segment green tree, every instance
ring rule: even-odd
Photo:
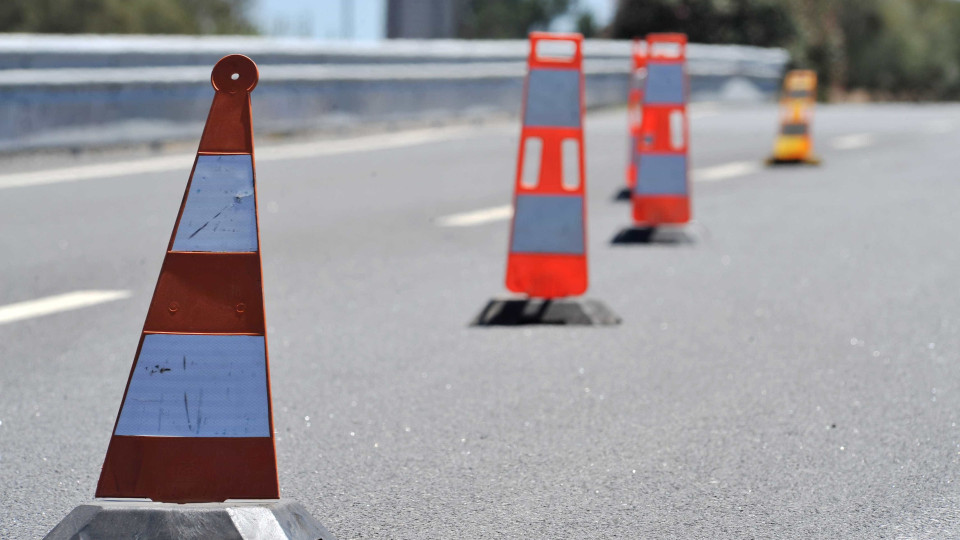
[[[596,37],[599,32],[598,26],[592,12],[586,11],[581,13],[577,16],[576,25],[576,31],[581,34],[586,38]]]
[[[192,34],[224,34],[253,33],[253,28],[244,15],[247,0],[0,0],[0,32],[77,33],[99,33]]]
[[[960,97],[960,17],[960,2],[941,0],[621,0],[612,27],[612,36],[620,38],[643,36],[651,32],[677,31],[687,33],[691,41],[706,43],[736,43],[752,45],[785,47],[791,52],[792,66],[817,69],[822,97],[841,96],[848,90],[866,90],[876,96],[903,99],[939,99]]]
[[[682,32],[687,34],[691,41],[703,43],[736,43],[763,46],[778,46],[790,43],[796,32],[790,11],[783,3],[773,0],[622,0],[619,4],[612,27],[612,37],[623,39],[643,36],[652,32]]]
[[[523,38],[532,30],[543,28],[558,15],[567,11],[571,6],[571,0],[461,0],[459,36],[465,38]]]

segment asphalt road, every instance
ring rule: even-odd
[[[626,149],[623,111],[590,114],[587,135],[591,284],[588,297],[604,301],[625,320],[620,327],[469,328],[468,323],[491,297],[502,296],[508,221],[499,218],[452,228],[438,218],[502,206],[510,201],[518,128],[511,123],[366,139],[357,144],[301,146],[299,152],[259,146],[258,179],[265,293],[282,495],[300,501],[339,538],[441,539],[460,538],[947,538],[960,536],[960,299],[959,294],[960,106],[835,106],[819,108],[814,129],[822,167],[757,168],[772,146],[777,114],[772,105],[735,109],[699,107],[693,117],[694,211],[693,244],[613,246],[608,241],[629,222],[628,205],[610,201],[622,180]],[[0,172],[0,307],[75,291],[130,291],[130,297],[0,325],[0,538],[39,538],[77,505],[91,500],[159,267],[189,172],[189,156],[182,167],[99,176],[88,169],[83,181],[15,182]]]

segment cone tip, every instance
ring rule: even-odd
[[[219,92],[235,93],[240,92],[251,92],[257,84],[259,77],[258,69],[255,63],[245,55],[233,54],[225,57],[218,61],[212,71],[211,80],[213,87]]]

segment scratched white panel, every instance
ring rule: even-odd
[[[226,155],[216,156],[200,155],[197,160],[185,206],[180,221],[173,247],[174,251],[211,252],[252,252],[257,250],[257,228],[255,208],[252,159],[250,155]]]
[[[116,435],[194,437],[270,437],[264,338],[260,336],[242,336],[157,334],[146,335],[134,370],[116,429]]]

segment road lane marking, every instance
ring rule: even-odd
[[[876,143],[876,138],[874,135],[867,133],[862,133],[860,134],[853,134],[834,138],[831,142],[831,146],[837,150],[847,150],[858,149],[870,146]]]
[[[53,296],[11,304],[4,306],[0,306],[0,325],[56,313],[79,309],[131,297],[131,292],[126,290],[83,290]]]
[[[925,123],[924,128],[928,133],[935,134],[943,134],[948,133],[954,130],[954,123],[949,120],[938,119],[940,120],[933,120]]]
[[[761,164],[753,161],[742,161],[738,162],[733,162],[716,166],[693,170],[693,180],[699,182],[715,182],[756,173],[761,170]]]
[[[510,219],[513,215],[513,205],[502,205],[493,207],[439,217],[434,220],[437,225],[443,227],[464,227],[475,226]],[[759,172],[761,168],[761,164],[751,161],[744,161],[740,162],[733,162],[717,166],[698,169],[693,172],[694,181],[703,182],[715,182]]]
[[[329,140],[306,143],[294,143],[262,147],[256,154],[256,161],[264,162],[381,150],[414,146],[428,143],[465,137],[471,132],[469,127],[445,127],[424,129],[335,140]],[[43,185],[97,179],[102,179],[178,170],[189,171],[195,154],[189,153],[110,163],[85,165],[36,171],[0,175],[0,189]]]
[[[31,186],[105,178],[169,171],[177,169],[189,169],[193,155],[182,154],[131,161],[88,165],[0,175],[0,189]]]
[[[258,162],[305,158],[328,155],[332,155],[382,150],[414,146],[433,142],[451,140],[467,136],[471,131],[466,127],[447,127],[416,130],[343,139],[281,145],[263,148],[257,153],[256,158]]]
[[[503,205],[489,208],[441,217],[436,219],[436,225],[443,227],[463,227],[479,225],[492,222],[510,219],[513,214],[513,205]]]

